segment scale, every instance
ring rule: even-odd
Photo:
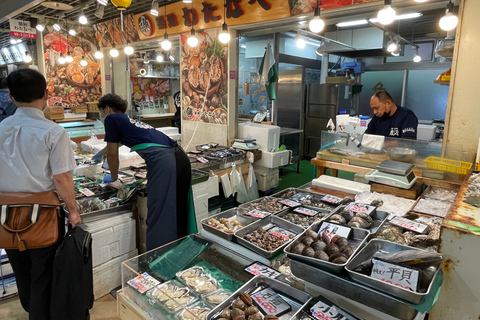
[[[415,183],[418,180],[413,171],[413,165],[406,163],[397,161],[389,160],[385,160],[378,165],[377,165],[376,169],[369,172],[365,175],[365,179],[378,183],[392,186],[404,189],[410,189]]]
[[[246,150],[255,150],[259,149],[259,147],[256,143],[256,139],[235,139],[233,144],[232,147],[237,149]]]

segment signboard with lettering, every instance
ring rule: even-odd
[[[10,26],[10,35],[13,37],[27,38],[32,39],[36,39],[37,35],[36,34],[36,29],[31,27],[29,21],[24,21],[16,19],[11,19],[9,20]]]
[[[279,317],[281,315],[286,313],[291,310],[291,306],[276,292],[272,288],[267,288],[262,290],[251,295],[253,300],[262,310],[264,314],[271,315]]]
[[[429,230],[429,226],[426,224],[421,223],[404,218],[396,216],[394,216],[389,222],[390,224],[401,227],[402,228],[407,229],[410,231],[422,234],[426,234]]]
[[[5,64],[9,64],[23,62],[23,59],[26,52],[30,53],[30,51],[25,43],[22,43],[8,47],[3,48],[0,52],[0,65]]]
[[[331,239],[336,235],[346,238],[348,238],[349,235],[351,231],[351,228],[342,226],[335,224],[327,222],[323,222],[320,227],[318,234],[324,233],[328,234],[326,235]]]
[[[259,262],[254,262],[254,263],[245,268],[244,270],[251,274],[256,275],[260,275],[275,279],[281,275],[281,273]]]
[[[344,310],[336,305],[332,302],[325,298],[321,296],[315,299],[320,300],[312,306],[309,310],[314,318],[321,320],[331,320],[335,319],[342,320],[358,320],[360,319]]]
[[[379,280],[402,288],[408,290],[412,291],[417,292],[418,288],[418,283],[420,274],[420,270],[401,266],[393,264],[380,260],[376,259],[372,259],[373,265],[371,276],[372,277]]]

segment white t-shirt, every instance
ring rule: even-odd
[[[38,192],[54,190],[53,175],[59,174],[74,170],[76,165],[70,145],[70,140],[66,131],[59,125],[45,118],[43,112],[37,109],[28,107],[19,107],[14,115],[9,117],[0,123],[0,191],[7,192]]]

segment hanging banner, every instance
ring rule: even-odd
[[[291,14],[292,16],[302,14],[306,14],[314,11],[314,10],[317,5],[317,0],[290,0]],[[375,0],[321,0],[320,9],[330,9],[344,6],[355,5],[353,4],[367,3]]]
[[[36,39],[37,37],[35,28],[30,27],[30,22],[28,21],[24,21],[15,19],[11,19],[9,20],[10,26],[10,35],[13,37],[27,38],[32,39]]]
[[[0,51],[0,65],[7,64],[18,63],[22,63],[25,55],[27,53],[31,54],[29,49],[27,45],[25,43],[21,43],[19,44],[3,48],[4,49]]]
[[[227,52],[227,46],[218,41],[218,36],[219,28],[216,28],[197,33],[199,40],[199,45],[194,48],[189,47],[186,41],[190,33],[181,34],[181,62],[180,69],[183,70],[181,79],[182,85],[182,120],[203,122],[217,124],[227,124],[228,77]]]
[[[136,28],[134,24],[134,20],[133,15],[124,15],[124,28],[122,32],[121,27],[121,23],[120,18],[117,18],[103,22],[93,25],[93,29],[95,30],[95,37],[97,42],[99,43],[100,47],[111,47],[113,42],[117,45],[127,44],[127,40],[133,43],[140,39]]]
[[[224,21],[224,0],[213,0],[209,1],[194,1],[192,9],[192,4],[186,4],[182,2],[177,2],[168,6],[159,8],[159,15],[156,17],[147,12],[135,15],[133,17],[137,31],[141,40],[151,38],[160,37],[164,35],[166,26],[168,34],[175,34],[189,31],[193,27],[198,30],[221,27]],[[289,0],[251,0],[247,1],[235,0],[226,0],[226,23],[230,26],[254,23],[290,17],[290,11]]]

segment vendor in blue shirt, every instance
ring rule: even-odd
[[[418,120],[414,113],[410,109],[396,105],[391,96],[387,91],[379,91],[374,93],[370,100],[370,105],[373,111],[374,116],[370,122],[365,133],[368,134],[382,135],[386,137],[409,139],[417,139],[417,132]]]
[[[105,183],[116,181],[118,177],[119,163],[119,154],[118,150],[121,145],[125,145],[138,153],[145,161],[147,168],[147,206],[148,210],[147,221],[146,243],[147,251],[171,242],[177,239],[196,232],[195,220],[191,190],[191,166],[188,157],[182,148],[173,140],[161,132],[149,125],[131,118],[125,114],[127,107],[126,101],[114,94],[107,94],[99,100],[98,106],[100,113],[100,118],[105,127],[105,139],[107,146],[94,156],[94,160],[106,154],[110,172],[104,179]]]

